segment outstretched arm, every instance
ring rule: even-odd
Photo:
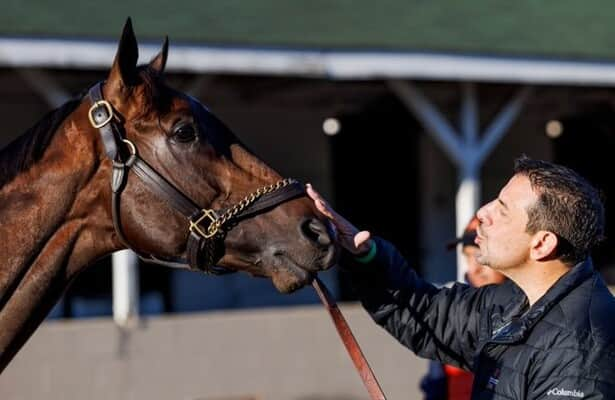
[[[456,285],[451,288],[439,289],[420,278],[392,244],[380,238],[375,238],[367,231],[361,231],[334,210],[309,184],[306,192],[313,199],[318,210],[329,219],[336,229],[338,243],[348,253],[343,266],[350,272],[350,277],[362,303],[373,319],[405,346],[421,356],[470,369],[473,355],[477,342],[480,310],[484,307],[486,291],[474,289],[466,285]],[[376,246],[376,254],[366,265],[356,262],[357,258],[370,252],[371,246]]]

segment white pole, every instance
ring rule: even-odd
[[[139,306],[138,263],[138,259],[134,252],[127,250],[124,250],[113,253],[112,257],[113,289],[113,317],[115,322],[121,326],[125,326],[135,321],[139,313]]]
[[[462,100],[460,118],[460,127],[463,143],[459,150],[463,162],[459,169],[459,186],[456,195],[456,227],[457,237],[461,236],[469,221],[473,218],[480,204],[481,183],[480,178],[480,164],[476,162],[477,147],[478,141],[479,120],[478,101],[475,84],[466,82],[462,84]],[[466,258],[462,256],[462,246],[457,246],[457,268],[456,275],[457,281],[464,282],[467,268]]]
[[[480,205],[480,198],[481,184],[479,174],[475,171],[462,171],[462,175],[456,197],[456,224],[458,238],[462,235],[464,230],[468,223],[475,214]],[[457,246],[457,281],[461,282],[465,281],[465,274],[467,271],[467,265],[464,258],[461,253],[461,246]]]
[[[517,118],[528,99],[531,95],[533,91],[532,87],[521,87],[506,105],[502,108],[498,114],[490,123],[483,135],[483,139],[480,143],[476,162],[481,165],[495,147],[500,141]]]

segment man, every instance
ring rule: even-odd
[[[338,243],[355,258],[346,264],[363,305],[376,322],[418,355],[461,367],[475,373],[472,399],[615,399],[615,301],[601,278],[593,269],[589,253],[594,245],[601,240],[604,230],[604,210],[596,190],[577,174],[562,166],[522,157],[516,161],[513,176],[495,199],[481,208],[477,214],[480,221],[476,242],[480,248],[476,261],[499,271],[509,278],[504,284],[475,288],[462,284],[439,289],[420,279],[390,243],[358,229],[330,208],[322,198],[309,186],[308,193],[319,210],[331,219],[338,232]]]

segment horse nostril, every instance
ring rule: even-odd
[[[311,241],[318,244],[318,245],[325,246],[331,245],[332,241],[330,236],[325,225],[320,221],[316,219],[308,219],[302,223],[301,228],[303,235]]]

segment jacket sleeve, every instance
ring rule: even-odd
[[[438,288],[420,278],[392,244],[380,238],[375,238],[377,249],[376,257],[368,264],[359,264],[349,259],[341,264],[349,271],[351,282],[357,293],[362,304],[376,323],[383,327],[402,344],[420,356],[471,370],[473,355],[477,346],[480,313],[484,307],[486,290],[472,288],[464,284],[456,284],[450,288]]]

